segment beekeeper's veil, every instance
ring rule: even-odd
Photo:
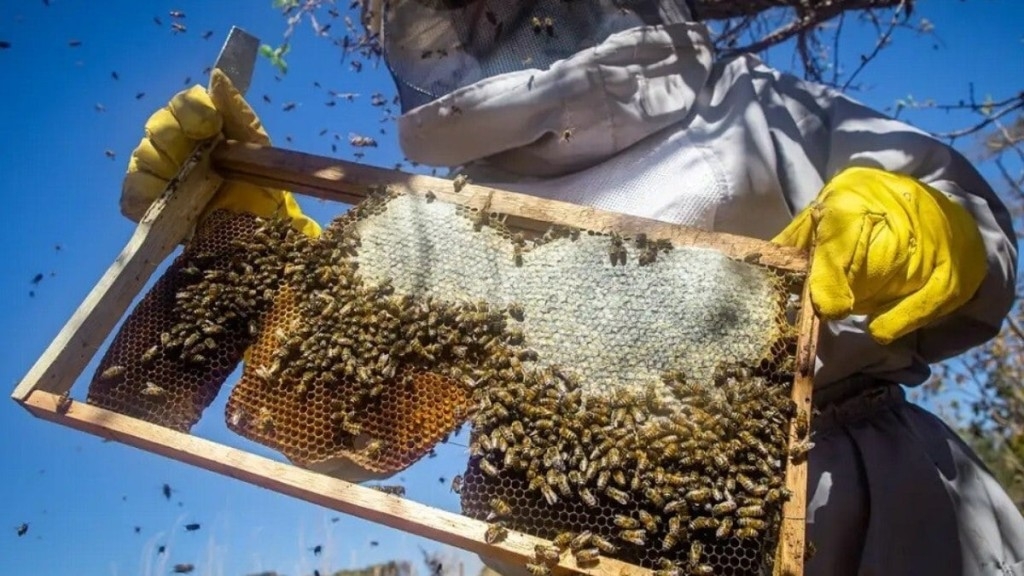
[[[403,111],[407,111],[485,78],[526,69],[545,70],[552,64],[584,49],[599,44],[611,35],[637,26],[667,24],[689,21],[692,13],[684,0],[390,0],[378,5],[379,14],[373,15],[379,26],[380,40],[387,63],[396,81]]]

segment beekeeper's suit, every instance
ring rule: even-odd
[[[954,356],[995,336],[1014,298],[1016,246],[1010,215],[978,173],[955,150],[831,90],[776,72],[751,55],[716,62],[706,27],[693,21],[683,1],[600,2],[437,2],[393,0],[380,25],[385,56],[395,77],[405,112],[399,121],[401,147],[410,160],[441,166],[459,166],[478,183],[629,214],[815,249],[811,294],[823,323],[813,391],[821,413],[815,419],[807,514],[809,539],[817,550],[807,566],[807,574],[940,575],[1024,574],[1024,519],[970,449],[935,416],[905,401],[898,383],[914,387],[928,378],[928,364]],[[145,206],[176,163],[148,152],[145,139],[130,164],[122,206]],[[179,95],[160,122],[200,117],[208,129],[221,126],[204,92]],[[264,191],[306,231],[314,227],[284,192]],[[216,102],[228,132],[234,123],[225,103]],[[220,203],[232,205],[231,191],[220,192]]]

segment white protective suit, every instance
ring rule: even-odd
[[[818,407],[810,466],[808,534],[817,551],[807,565],[807,574],[938,575],[1024,574],[1024,520],[1002,489],[967,446],[935,416],[905,401],[899,384],[918,385],[929,376],[928,364],[957,354],[994,336],[1014,299],[1016,244],[1009,214],[986,183],[960,154],[922,133],[828,89],[775,71],[751,56],[715,62],[707,29],[699,22],[629,29],[546,69],[514,72],[485,79],[406,113],[399,122],[402,150],[413,161],[442,166],[463,166],[476,183],[717,231],[770,239],[815,198],[826,181],[846,166],[870,166],[910,175],[948,194],[974,215],[983,235],[989,259],[989,274],[973,300],[951,316],[883,347],[865,333],[863,316],[823,325],[815,381]]]

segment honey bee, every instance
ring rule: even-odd
[[[714,505],[712,508],[712,516],[722,516],[731,513],[737,509],[737,503],[732,500],[728,500]]]
[[[644,494],[646,499],[657,507],[664,507],[666,503],[664,497],[660,491],[654,488],[646,488]]]
[[[689,559],[689,563],[693,565],[699,564],[703,554],[703,544],[698,541],[693,541],[691,544],[688,557]]]
[[[645,546],[646,542],[646,531],[642,529],[635,529],[631,530],[623,530],[619,532],[619,538],[624,541],[640,546]]]
[[[155,360],[157,355],[159,351],[159,345],[154,345],[147,349],[142,355],[140,360],[142,364],[146,365],[151,363]]]
[[[600,553],[600,549],[596,548],[588,548],[577,551],[574,554],[577,564],[591,564],[599,561]]]
[[[736,516],[740,518],[759,518],[765,516],[765,509],[759,504],[755,504],[753,505],[747,505],[736,510]]]
[[[590,544],[593,536],[592,532],[588,530],[575,535],[569,542],[569,548],[575,552],[584,548]]]
[[[429,203],[433,202],[436,198],[436,194],[432,191],[428,190],[424,195],[425,198],[427,203]]]
[[[647,531],[656,533],[658,525],[658,520],[652,515],[646,511],[641,509],[638,512],[640,522]]]
[[[498,523],[489,525],[485,533],[485,542],[488,544],[493,544],[505,539],[508,534],[508,529]]]
[[[720,539],[724,539],[728,538],[732,530],[733,526],[733,520],[730,516],[722,519],[720,524],[716,532],[716,538]]]
[[[460,174],[454,178],[453,183],[453,189],[455,193],[459,193],[464,189],[466,185],[470,183],[470,178],[464,174]]]
[[[744,539],[751,539],[759,537],[759,532],[753,528],[747,527],[740,527],[735,530],[734,534],[737,538]]]
[[[62,415],[66,414],[72,405],[72,401],[70,397],[70,392],[68,389],[58,396],[56,403],[56,412]]]
[[[485,459],[481,459],[479,462],[479,466],[481,470],[487,475],[493,477],[498,477],[499,473],[498,469],[489,461]]]
[[[687,506],[687,502],[684,500],[674,500],[665,505],[663,509],[664,513],[669,514],[673,514],[683,509]]]
[[[141,392],[143,395],[156,397],[157,396],[164,396],[167,392],[165,389],[159,386],[152,382],[145,382],[144,388]]]
[[[527,562],[525,565],[527,572],[532,576],[547,576],[551,574],[551,570],[547,565],[543,564],[533,563]]]
[[[595,534],[592,537],[592,544],[603,553],[611,555],[616,553],[619,548],[607,539],[599,535]]]
[[[367,443],[363,451],[368,458],[377,459],[382,455],[384,447],[384,441],[379,439],[374,439]]]
[[[662,540],[662,547],[661,545],[663,551],[669,551],[675,548],[678,544],[680,533],[679,531],[671,531],[666,534]]]
[[[261,407],[259,411],[257,421],[257,425],[262,432],[267,433],[272,432],[275,424],[273,417],[269,410],[265,407]]]
[[[559,549],[564,550],[569,547],[572,541],[576,535],[571,532],[562,532],[555,537],[552,541],[553,545]]]
[[[596,486],[598,490],[604,491],[606,488],[611,475],[610,471],[603,469],[598,473],[597,479]]]
[[[712,495],[710,489],[704,488],[696,489],[686,492],[685,497],[689,502],[696,504],[704,503],[710,499]]]
[[[370,488],[386,494],[392,495],[400,497],[404,497],[406,493],[405,487],[398,485],[371,485]]]
[[[695,576],[712,576],[715,572],[714,568],[710,565],[706,564],[702,564],[694,566],[690,569],[690,573]]]
[[[622,515],[616,515],[613,520],[614,525],[620,528],[627,529],[635,529],[640,527],[639,521],[631,517]]]
[[[488,516],[487,520],[489,521],[501,517],[507,516],[512,514],[512,508],[507,502],[500,498],[491,498],[489,503],[491,508],[491,512]]]
[[[585,487],[581,487],[578,492],[580,498],[587,506],[592,507],[596,507],[598,504],[597,500],[593,493],[589,489]]]
[[[717,529],[719,525],[719,521],[716,519],[711,517],[701,516],[690,521],[689,525],[690,531],[709,530]]]
[[[659,568],[653,571],[653,576],[682,576],[682,572],[679,567],[672,564],[671,561],[667,561],[661,564]]]
[[[737,522],[740,527],[752,528],[756,530],[762,530],[766,528],[766,522],[759,518],[743,517],[745,518],[739,518]]]
[[[535,558],[539,561],[549,564],[557,564],[559,561],[561,553],[558,547],[539,544],[535,546]]]
[[[794,443],[789,453],[790,457],[796,465],[805,461],[810,451],[815,445],[813,442],[805,439]]]
[[[630,497],[628,493],[613,487],[607,487],[604,491],[605,495],[622,505],[628,504],[630,500]]]
[[[464,481],[462,475],[457,475],[452,478],[450,486],[450,490],[456,494],[460,494],[463,487]]]
[[[542,19],[534,15],[531,19],[531,26],[535,34],[539,34],[542,32],[544,25]]]
[[[807,437],[809,430],[809,417],[807,411],[803,410],[798,410],[794,423],[794,430],[798,438],[802,439]]]
[[[119,365],[115,365],[107,368],[101,373],[100,378],[103,380],[109,380],[120,379],[125,375],[127,370],[124,366]]]
[[[540,486],[540,490],[547,503],[552,506],[556,504],[559,500],[558,496],[553,488],[545,482]]]

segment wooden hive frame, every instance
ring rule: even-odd
[[[200,213],[224,179],[242,180],[354,205],[367,197],[371,188],[384,185],[409,194],[433,193],[439,200],[508,215],[507,227],[542,232],[553,224],[631,235],[640,232],[678,244],[710,247],[735,258],[753,260],[782,272],[806,272],[810,257],[803,252],[754,239],[699,230],[470,184],[456,194],[450,180],[411,174],[275,148],[214,140],[199,147],[144,216],[128,243],[14,391],[11,397],[35,416],[174,459],[341,512],[510,563],[525,563],[532,558],[535,545],[546,541],[514,530],[501,543],[487,544],[484,539],[487,523],[317,473],[70,399],[71,388],[157,268],[189,236]],[[788,461],[785,482],[793,495],[785,504],[775,567],[776,576],[799,576],[803,574],[807,463]],[[804,285],[798,320],[797,370],[791,397],[809,416],[818,323]],[[576,572],[598,576],[642,576],[650,571],[606,557],[593,567],[578,567],[571,555],[564,555],[554,573]],[[796,427],[791,424],[790,445],[798,441]]]

